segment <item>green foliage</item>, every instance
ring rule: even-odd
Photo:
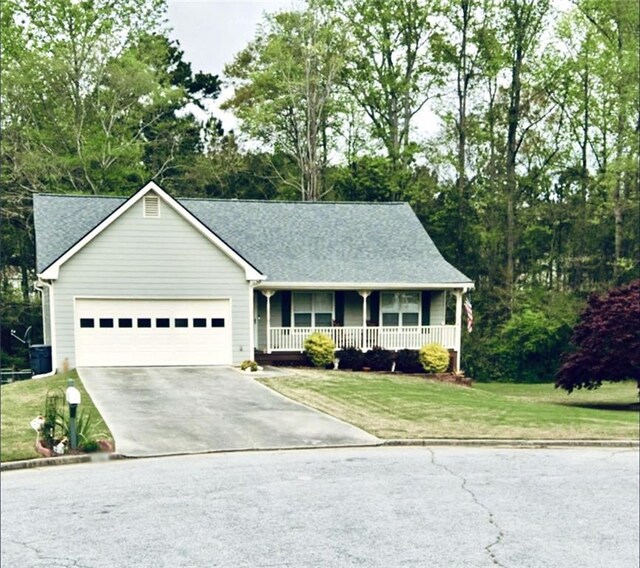
[[[5,279],[0,285],[0,366],[4,368],[29,369],[29,355],[28,346],[15,339],[11,334],[12,329],[16,330],[16,335],[23,339],[27,329],[31,327],[31,339],[33,344],[42,344],[41,308],[37,297],[29,301],[25,301],[20,291],[9,281]]]
[[[256,372],[258,369],[258,365],[255,361],[251,360],[246,360],[241,363],[240,368],[242,371],[249,369],[253,372]]]
[[[226,75],[232,79],[235,90],[233,97],[224,104],[223,108],[233,110],[247,132],[272,152],[285,154],[294,161],[297,171],[290,177],[280,176],[286,184],[294,188],[301,200],[319,200],[328,192],[323,175],[331,151],[336,147],[335,141],[339,133],[340,105],[337,84],[344,62],[344,38],[334,27],[335,19],[319,7],[318,3],[310,3],[305,10],[279,13],[267,17],[259,34],[225,69]]]
[[[448,351],[442,345],[433,343],[424,345],[419,351],[419,360],[424,369],[428,373],[441,373],[447,370],[450,360]]]
[[[91,410],[83,409],[76,415],[76,432],[78,445],[78,449],[82,451],[89,452],[97,451],[99,449],[98,440],[105,439],[109,437],[104,423],[100,417]],[[70,418],[68,406],[63,411],[59,411],[57,415],[57,424],[63,436],[70,440]]]
[[[42,441],[43,445],[48,448],[53,448],[55,442],[62,438],[64,434],[60,435],[61,422],[60,417],[63,411],[64,403],[64,392],[60,389],[50,389],[46,394],[45,404],[43,413],[44,421],[41,431]]]
[[[581,305],[580,300],[561,294],[534,290],[525,298],[519,300],[521,303],[506,321],[492,330],[486,330],[484,334],[475,333],[465,336],[462,349],[463,357],[462,365],[467,375],[480,382],[507,382],[534,383],[551,382],[558,366],[561,355],[568,347],[571,332]]]
[[[335,345],[332,339],[328,335],[318,332],[314,332],[305,340],[304,345],[305,352],[306,354],[315,366],[324,367],[332,363],[334,359]]]
[[[2,79],[0,83],[2,142],[0,146],[0,182],[3,188],[0,198],[2,266],[2,283],[18,279],[24,303],[29,302],[33,294],[32,283],[35,278],[31,196],[35,192],[56,192],[122,195],[137,189],[147,180],[154,179],[171,189],[187,187],[184,172],[203,149],[201,135],[219,131],[219,124],[208,122],[204,129],[192,113],[181,112],[190,102],[201,106],[218,95],[219,83],[217,77],[199,73],[193,74],[179,47],[164,36],[165,0],[94,0],[90,2],[16,0],[2,3],[0,20],[2,43]]]

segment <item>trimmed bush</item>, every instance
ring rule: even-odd
[[[334,359],[335,345],[333,341],[328,335],[318,332],[314,332],[304,342],[305,353],[315,366],[322,367],[332,364]]]
[[[374,371],[390,371],[393,363],[393,353],[378,346],[374,346],[372,349],[365,353],[365,366],[369,367]]]
[[[335,353],[340,360],[339,369],[350,369],[356,371],[361,371],[365,364],[365,356],[362,351],[354,347],[346,347]]]
[[[258,370],[258,366],[256,362],[252,360],[246,360],[241,363],[240,367],[242,371],[249,369],[253,372],[255,372]]]
[[[421,364],[419,358],[419,353],[417,350],[403,349],[397,352],[395,357],[396,365],[396,371],[406,373],[423,373],[424,369]]]
[[[419,360],[424,369],[427,373],[442,373],[449,367],[449,352],[441,345],[433,343],[422,346],[419,352]]]

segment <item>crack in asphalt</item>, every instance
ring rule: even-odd
[[[71,568],[91,568],[88,565],[80,564],[79,560],[66,557],[45,555],[45,551],[33,544],[13,539],[6,539],[8,542],[22,546],[32,551],[37,556],[38,562],[45,561],[60,563],[60,566]]]
[[[430,447],[425,448],[430,452],[431,458],[431,462],[434,466],[444,470],[454,477],[461,481],[461,489],[470,495],[475,504],[484,510],[488,515],[489,524],[493,526],[497,531],[497,535],[495,540],[483,548],[490,557],[493,564],[502,568],[508,568],[500,562],[492,549],[499,545],[502,541],[504,537],[504,531],[495,520],[493,513],[485,504],[480,501],[472,490],[467,487],[467,479],[463,476],[457,473],[447,466],[436,461],[435,453]]]

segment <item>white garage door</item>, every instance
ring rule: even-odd
[[[232,364],[232,353],[230,301],[225,299],[211,300],[86,299],[75,299],[76,366],[125,366],[200,365]]]

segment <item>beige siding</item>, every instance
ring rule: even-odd
[[[55,286],[56,338],[56,360],[58,367],[66,357],[71,367],[75,367],[74,318],[74,297],[169,298],[226,298],[231,299],[233,344],[233,360],[235,364],[253,356],[249,353],[251,332],[249,285],[241,268],[162,201],[160,218],[144,218],[142,199],[62,266]]]

